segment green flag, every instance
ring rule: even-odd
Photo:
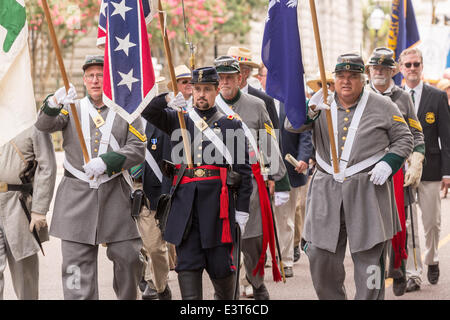
[[[26,11],[24,0],[1,0],[0,3],[0,146],[4,144],[26,129],[33,125],[36,119],[36,109],[31,74],[30,61],[27,38],[28,34],[26,19]]]

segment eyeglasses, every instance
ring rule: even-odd
[[[421,64],[421,62],[417,62],[411,63],[407,62],[409,63],[404,63],[404,66],[407,68],[411,68],[412,64],[415,68],[418,68]]]
[[[185,85],[189,83],[189,80],[184,80],[179,82],[182,84]]]
[[[97,77],[98,80],[102,80],[103,78],[103,74],[91,74],[89,75],[85,75],[86,80],[90,82],[93,82],[95,77]]]

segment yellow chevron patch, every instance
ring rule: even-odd
[[[407,124],[403,117],[398,116],[394,115],[393,118],[394,121],[401,122]]]
[[[147,138],[145,134],[143,135],[136,129],[131,125],[129,125],[129,131],[132,133],[138,138],[142,141],[144,142],[147,141]]]
[[[420,131],[423,131],[422,127],[419,121],[413,120],[415,119],[408,118],[409,126],[416,129]]]
[[[63,109],[62,110],[61,108],[60,113],[62,113],[62,114],[67,116],[69,113],[67,110]]]
[[[276,137],[273,129],[272,126],[266,123],[264,123],[265,127],[267,133],[271,135],[272,137],[276,139]]]

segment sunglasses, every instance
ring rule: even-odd
[[[404,66],[407,68],[411,68],[412,64],[415,68],[418,68],[421,64],[421,62],[417,62],[411,63],[407,62],[409,63],[404,63]]]
[[[180,81],[181,84],[185,85],[189,83],[189,80],[184,80]]]

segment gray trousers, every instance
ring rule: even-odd
[[[62,263],[62,276],[64,299],[69,300],[95,300],[99,299],[98,288],[98,245],[91,245],[63,240],[61,242],[63,262]],[[139,255],[142,245],[142,240],[140,238],[110,243],[107,244],[107,258],[113,262],[114,275],[113,280],[113,288],[118,299],[123,300],[133,300],[137,299],[137,289],[143,270],[144,264]]]
[[[39,268],[38,254],[35,254],[21,260],[17,261],[13,257],[8,245],[7,240],[1,227],[0,228],[0,300],[3,300],[4,286],[4,272],[7,262],[10,269],[13,287],[17,297],[20,300],[38,300]]]
[[[241,250],[243,254],[243,261],[245,268],[246,276],[248,280],[255,288],[259,288],[264,282],[264,276],[261,276],[257,273],[256,276],[253,276],[253,271],[256,266],[258,262],[262,252],[262,247],[263,237],[262,235],[257,237],[252,238],[242,239],[241,246]]]
[[[305,252],[309,259],[310,265],[310,270],[314,287],[317,295],[320,300],[341,300],[348,299],[344,285],[345,275],[344,260],[346,251],[347,239],[347,235],[343,210],[341,210],[341,221],[339,237],[335,253],[315,247],[312,243],[308,242]],[[384,299],[385,289],[385,263],[386,257],[385,248],[388,242],[384,242],[376,245],[372,248],[368,250],[352,253],[351,254],[354,265],[354,278],[356,290],[355,300],[380,300]]]

